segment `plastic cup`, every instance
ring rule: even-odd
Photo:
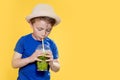
[[[37,61],[37,71],[47,71],[48,69],[48,62],[46,62],[47,58],[48,57],[42,56],[37,57],[41,60],[43,61]],[[44,52],[44,54],[45,54],[45,53]]]

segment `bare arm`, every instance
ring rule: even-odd
[[[12,63],[13,68],[19,68],[24,66],[28,64],[29,62],[30,64],[30,62],[29,58],[27,58],[21,59],[22,54],[21,54],[17,52],[15,52],[13,56]]]
[[[39,61],[38,56],[39,56],[41,52],[38,50],[37,50],[29,57],[21,59],[23,58],[21,58],[22,56],[23,55],[17,52],[15,52],[13,56],[12,63],[13,68],[19,68],[25,66],[30,63],[37,61]]]
[[[58,59],[55,59],[49,63],[50,67],[52,71],[57,72],[60,70],[60,65]]]

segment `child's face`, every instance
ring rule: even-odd
[[[45,21],[41,20],[36,20],[34,24],[32,24],[33,32],[34,37],[38,40],[41,40],[49,35],[52,29],[52,28],[51,24]]]

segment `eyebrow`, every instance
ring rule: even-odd
[[[39,27],[36,28],[39,29],[43,29],[45,28]]]
[[[38,29],[42,29],[43,30],[45,28],[39,27],[35,27]],[[51,28],[47,28],[46,30],[52,30],[52,26]]]

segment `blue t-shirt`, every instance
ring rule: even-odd
[[[37,69],[36,62],[32,62],[34,63],[31,63],[25,66],[20,68],[19,71],[18,79],[16,80],[50,80],[50,74],[49,69],[48,67],[48,71],[37,71]],[[40,45],[42,45],[42,41],[38,41],[33,38],[32,35],[33,34],[27,34],[29,35],[22,36],[18,41],[14,50],[15,51],[21,54],[22,54],[22,58],[26,58],[32,55],[38,47]],[[48,46],[49,46],[49,47],[52,52],[54,60],[55,59],[59,58],[58,57],[58,52],[57,47],[53,41],[49,38],[48,37],[44,39],[44,44]]]

